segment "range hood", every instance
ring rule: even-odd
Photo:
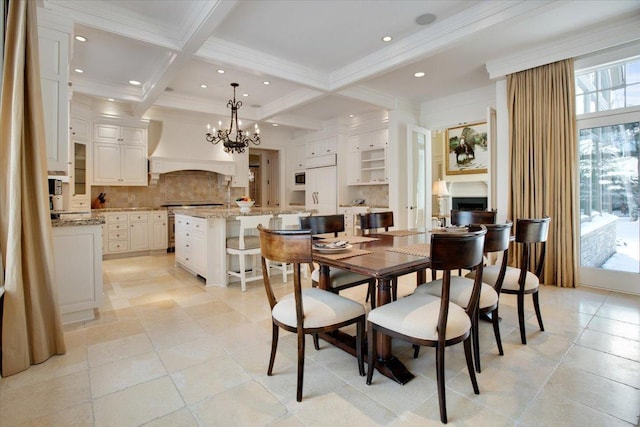
[[[149,157],[149,167],[150,185],[157,184],[160,174],[185,170],[200,170],[212,172],[228,176],[236,175],[236,160],[232,154],[224,153],[221,147],[211,145],[204,140],[204,133],[201,126],[170,120],[163,121],[151,121],[149,128],[149,147],[152,153]]]

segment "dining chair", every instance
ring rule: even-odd
[[[357,362],[360,375],[364,376],[363,352],[365,333],[365,310],[362,305],[350,299],[316,288],[302,288],[300,275],[301,265],[312,262],[312,236],[309,230],[270,230],[258,225],[264,284],[271,311],[272,321],[272,343],[267,375],[272,376],[280,328],[297,335],[298,358],[297,363],[297,384],[296,399],[299,403],[302,398],[305,351],[305,334],[310,334],[315,337],[320,333],[332,331],[356,323],[356,350]],[[293,292],[278,299],[272,287],[266,266],[267,259],[294,264],[294,281]]]
[[[484,242],[484,256],[493,253],[502,253],[501,264],[484,267],[482,271],[482,283],[480,297],[478,304],[478,309],[472,318],[472,335],[475,365],[477,373],[481,372],[479,340],[479,315],[490,316],[498,349],[500,355],[504,354],[500,335],[498,310],[499,304],[499,297],[508,261],[508,253],[512,223],[508,222],[504,224],[485,224],[487,231]],[[451,277],[450,300],[464,308],[468,306],[473,288],[477,270],[474,270],[464,277]],[[429,294],[441,297],[442,289],[442,280],[437,280],[417,286],[414,294]],[[488,272],[497,272],[496,280],[489,284],[484,280]],[[413,355],[417,357],[418,347]]]
[[[335,268],[331,268],[329,272],[329,283],[330,291],[336,293],[345,289],[364,284],[368,284],[368,292],[371,296],[371,308],[376,307],[375,292],[376,281],[369,276],[363,275],[345,270]],[[314,236],[326,234],[331,234],[336,237],[345,230],[344,219],[344,215],[331,215],[317,216],[311,215],[311,216],[299,218],[301,229],[309,229]],[[320,275],[320,271],[312,262],[309,266],[313,267],[311,276],[313,287],[318,286]]]
[[[278,224],[279,228],[284,230],[291,229],[300,229],[299,220],[300,217],[309,216],[310,212],[297,212],[299,213],[279,214],[275,219]],[[291,264],[283,263],[278,263],[278,267],[281,271],[283,283],[287,283],[288,275],[293,273],[293,268]],[[308,277],[308,269],[306,265],[301,268],[305,279]],[[268,262],[269,272],[271,271],[272,266],[270,262]]]
[[[450,221],[452,225],[466,226],[472,224],[496,224],[497,210],[451,210],[450,212]]]
[[[358,214],[358,218],[360,230],[360,234],[363,235],[371,234],[376,232],[380,229],[384,229],[384,231],[389,231],[389,228],[394,226],[393,211],[388,211],[386,212],[376,212],[362,213]]]
[[[361,213],[357,215],[361,235],[363,236],[374,233],[382,229],[389,232],[389,228],[394,226],[393,215],[393,211],[387,211],[385,212],[377,212]],[[397,277],[391,282],[392,298],[393,301],[397,300]],[[374,290],[369,289],[365,301],[368,301],[371,294]]]
[[[257,275],[258,265],[252,259],[252,269],[253,275],[248,277],[246,273],[246,263],[245,256],[253,256],[260,255],[260,244],[259,237],[256,230],[258,225],[262,224],[268,226],[273,215],[244,215],[236,217],[240,224],[238,237],[228,237],[226,240],[227,266],[227,274],[236,277],[240,278],[242,292],[246,292],[246,283],[250,281],[261,280],[263,276]],[[230,256],[239,256],[239,272],[230,269]]]
[[[516,219],[515,241],[521,248],[519,263],[520,267],[506,267],[501,289],[501,293],[516,295],[519,326],[522,344],[526,344],[525,322],[524,315],[524,295],[532,294],[533,304],[540,330],[544,332],[544,328],[539,305],[539,285],[544,266],[549,225],[551,220],[550,216],[537,219]],[[500,274],[495,268],[487,271],[483,278],[484,283],[494,284],[499,280]]]
[[[483,248],[486,229],[484,225],[471,226],[469,232],[459,233],[440,233],[431,235],[430,258],[432,268],[443,272],[442,287],[442,297],[426,294],[415,294],[381,306],[370,311],[367,320],[368,342],[368,360],[367,385],[371,383],[377,355],[377,332],[416,345],[435,347],[437,385],[441,422],[447,423],[445,387],[445,347],[463,342],[468,371],[475,395],[479,393],[473,362],[471,337],[472,317],[477,307],[480,294],[483,263]],[[459,268],[477,269],[479,273],[475,280],[467,307],[463,308],[451,301],[451,271]]]

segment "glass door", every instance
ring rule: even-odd
[[[431,153],[431,132],[427,129],[421,127],[409,125],[407,139],[407,160],[406,164],[407,170],[407,224],[408,228],[413,229],[424,230],[431,227],[432,208],[431,203],[432,198],[431,193],[432,186],[431,173],[432,158]]]
[[[640,189],[638,180],[640,173],[640,112],[634,112],[582,120],[578,122],[579,147],[580,251],[579,282],[584,285],[640,294]]]

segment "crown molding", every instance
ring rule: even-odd
[[[588,28],[586,32],[563,37],[556,41],[544,45],[540,45],[533,49],[513,55],[487,62],[486,67],[492,80],[506,75],[569,58],[573,58],[634,41],[640,40],[640,27],[639,22],[640,12],[632,15],[599,28]]]
[[[542,7],[553,7],[553,2],[547,0],[543,1],[514,1],[480,2],[469,8],[449,18],[437,22],[425,29],[413,35],[403,39],[378,51],[330,73],[329,80],[329,90],[333,91],[362,80],[387,72],[414,61],[432,56],[442,51],[452,44],[472,35],[477,32],[502,23]]]
[[[326,91],[328,86],[328,79],[326,74],[290,61],[252,49],[218,38],[210,37],[196,53],[199,58],[214,64],[222,64],[245,70],[254,74],[258,72],[307,86],[312,88]]]

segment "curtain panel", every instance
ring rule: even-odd
[[[577,280],[577,250],[576,237],[578,233],[576,197],[577,181],[577,147],[574,69],[573,58],[512,74],[507,77],[508,96],[511,176],[509,214],[512,219],[551,217],[544,270],[540,282],[563,287],[575,287]],[[511,266],[518,262],[521,250],[517,248],[510,253]]]
[[[0,169],[2,173],[0,180],[0,246],[5,272],[5,287],[0,348],[2,352],[2,376],[8,376],[28,369],[30,365],[43,362],[53,355],[66,352],[56,293],[52,235],[48,204],[47,166],[39,65],[35,1],[14,0],[9,2],[6,30],[0,109]]]

